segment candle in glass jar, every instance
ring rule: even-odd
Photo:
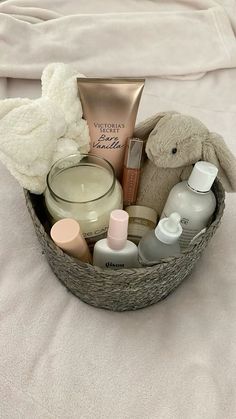
[[[63,163],[67,158],[69,163],[64,165],[64,169],[59,160],[52,168],[48,178],[48,187],[45,192],[45,199],[47,208],[54,222],[64,218],[72,218],[78,220],[83,234],[90,244],[95,242],[105,235],[108,227],[110,213],[113,209],[122,208],[122,193],[121,186],[115,178],[113,170],[109,163],[101,158],[85,155],[77,165],[73,161],[73,156],[63,159]]]

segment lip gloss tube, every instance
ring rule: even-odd
[[[141,165],[143,153],[143,149],[144,143],[143,141],[137,138],[129,138],[127,141],[125,155],[123,175],[122,185],[123,187],[123,196],[124,206],[131,205],[135,204],[136,202],[139,183]]]

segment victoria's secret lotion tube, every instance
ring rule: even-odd
[[[79,94],[82,104],[84,117],[88,123],[91,141],[91,147],[90,152],[95,155],[105,158],[113,165],[117,177],[120,178],[122,172],[126,142],[128,137],[132,137],[136,119],[139,104],[145,80],[144,79],[124,78],[105,79],[95,78],[78,78],[78,86]]]

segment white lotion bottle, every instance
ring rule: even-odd
[[[123,210],[113,210],[110,215],[109,227],[108,228],[107,238],[99,240],[95,245],[94,249],[93,260],[93,265],[103,268],[118,269],[140,267],[138,260],[138,250],[136,245],[127,239],[128,229],[128,224],[129,216],[127,212]]]
[[[180,246],[178,240],[182,233],[182,228],[180,222],[181,218],[178,213],[172,213],[169,218],[165,218],[159,221],[157,227],[153,230],[145,234],[139,243],[138,249],[139,255],[139,261],[141,265],[145,265],[150,266],[160,262],[163,259],[173,256],[180,256]]]
[[[195,236],[209,225],[211,219],[216,207],[216,199],[213,192],[211,191],[211,187],[217,175],[218,171],[217,167],[209,162],[199,161],[195,165],[188,180],[179,183],[173,187],[169,195],[162,213],[161,217],[168,217],[173,211],[177,211],[181,217],[181,223],[183,230],[180,240],[180,245],[182,250],[186,248]]]

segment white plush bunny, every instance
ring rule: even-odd
[[[156,209],[160,216],[169,193],[173,186],[182,180],[187,179],[192,170],[193,164],[200,160],[208,161],[216,165],[219,169],[218,176],[222,183],[226,191],[236,191],[236,159],[226,145],[222,137],[218,134],[209,132],[205,125],[197,119],[191,116],[182,114],[175,112],[164,112],[153,116],[140,124],[135,131],[135,136],[140,138],[146,141],[146,153],[148,158],[145,163],[143,169],[138,193],[137,204],[150,206]]]
[[[42,193],[46,186],[46,177],[52,164],[58,159],[79,151],[85,153],[89,151],[89,133],[87,123],[82,117],[82,110],[77,87],[77,77],[82,77],[73,66],[58,63],[47,65],[42,75],[42,97],[35,100],[19,98],[7,99],[0,101],[0,159],[23,187],[35,193]]]

